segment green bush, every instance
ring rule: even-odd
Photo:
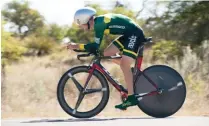
[[[37,36],[33,35],[29,37],[25,40],[26,42],[26,47],[30,49],[28,50],[32,50],[32,52],[39,56],[42,55],[49,54],[54,51],[54,48],[55,50],[57,44],[56,43],[52,38],[45,36]]]
[[[12,61],[18,61],[21,57],[26,51],[27,49],[22,46],[21,46],[16,42],[2,42],[2,46],[1,44],[2,48],[1,52],[2,54],[2,63],[8,63]]]
[[[1,49],[2,47],[1,51],[2,65],[4,64],[4,65],[13,61],[18,61],[21,57],[27,50],[18,40],[12,37],[11,38],[11,34],[7,32],[3,31],[2,32],[2,38]]]
[[[183,54],[182,50],[178,43],[174,41],[168,41],[162,40],[164,41],[158,42],[156,44],[152,46],[152,50],[153,60],[159,59],[164,60],[170,60],[176,57],[178,57],[178,58],[182,56]]]

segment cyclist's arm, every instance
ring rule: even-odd
[[[79,49],[81,50],[85,50],[89,52],[94,52],[99,49],[101,42],[103,38],[103,32],[105,31],[99,31],[95,30],[95,39],[93,43],[83,44],[79,44]]]
[[[79,47],[80,50],[85,50],[89,52],[92,52],[98,49],[99,48],[99,44],[98,44],[94,42],[95,43],[84,44],[80,44]]]
[[[83,44],[79,44],[79,49],[81,50],[85,50],[89,52],[93,52],[97,50],[98,50],[103,37],[103,33],[95,33],[95,41],[93,43]]]

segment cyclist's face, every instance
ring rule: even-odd
[[[90,29],[88,29],[88,24],[79,25],[80,28],[86,30],[88,30],[93,29],[94,25],[94,20],[93,19],[89,21],[90,27]]]

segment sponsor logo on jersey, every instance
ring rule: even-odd
[[[130,40],[128,45],[128,49],[129,48],[133,49],[137,38],[137,36],[131,35],[133,36],[129,37],[129,41]]]
[[[114,28],[125,29],[125,26],[115,25],[110,25],[109,28]]]

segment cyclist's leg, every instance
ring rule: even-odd
[[[122,43],[124,38],[125,37],[121,36],[117,38],[104,50],[104,56],[112,56],[117,54],[115,53],[118,53],[123,50],[124,45],[123,47]],[[112,61],[119,65],[120,65],[120,59],[112,59]]]
[[[142,40],[140,39],[142,38],[144,39],[143,35],[140,34],[140,32],[134,32],[136,33],[131,33],[128,35],[126,35],[123,51],[123,54],[121,62],[121,68],[124,74],[125,79],[128,89],[128,94],[131,95],[133,94],[133,75],[131,69],[131,65],[135,60],[137,56],[137,54],[138,48]],[[142,31],[141,33],[143,33]]]
[[[124,109],[130,106],[137,105],[138,102],[133,93],[133,76],[131,70],[131,64],[136,58],[139,45],[145,40],[143,32],[139,30],[139,33],[138,31],[134,33],[128,35],[125,40],[124,46],[123,53],[121,61],[121,65],[120,65],[123,72],[124,76],[128,89],[128,93],[129,95],[126,101],[123,103],[119,105],[116,105],[115,107],[120,109]]]
[[[115,106],[115,108],[122,109],[120,110],[125,110],[127,107],[137,105],[138,103],[138,102],[134,94],[133,89],[133,75],[131,69],[131,65],[135,59],[129,56],[129,52],[128,54],[124,53],[122,56],[121,62],[120,66],[123,72],[126,84],[127,84],[128,92],[128,97],[126,101],[125,101],[121,104]]]
[[[133,93],[133,77],[131,69],[131,65],[135,60],[131,57],[124,55],[122,55],[122,57],[121,61],[120,66],[123,72],[126,84],[127,84],[128,92],[129,95],[132,95]]]
[[[115,45],[111,43],[106,49],[105,49],[103,54],[105,55],[103,56],[112,56],[121,51],[115,46]]]
[[[110,56],[117,55],[115,54],[121,51],[115,46],[115,45],[111,43],[106,49],[105,49],[103,54],[105,55],[103,56]],[[112,59],[112,63],[113,62],[117,64],[120,65],[120,59]]]

